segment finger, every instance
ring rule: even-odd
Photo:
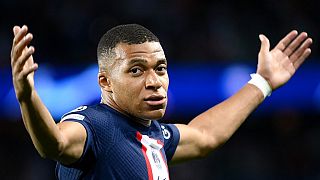
[[[294,62],[293,63],[298,60],[298,59],[303,53],[306,49],[310,47],[312,43],[312,39],[311,38],[307,38],[302,44],[296,51],[294,51],[290,57],[290,61]]]
[[[14,48],[12,54],[12,64],[14,67],[15,61],[17,61],[21,55],[23,51],[31,41],[33,39],[33,35],[30,33],[28,33],[23,40],[20,41]]]
[[[21,42],[21,40],[26,34],[28,30],[28,27],[25,25],[23,25],[21,29],[20,27],[19,31],[18,29],[13,40],[13,46],[19,43],[20,40]]]
[[[13,30],[14,36],[18,33],[21,28],[18,26],[14,26]]]
[[[28,33],[16,46],[15,48],[17,53],[18,53],[19,56],[19,52],[22,52],[32,40],[33,39],[33,35],[30,33]]]
[[[288,45],[284,51],[284,52],[287,56],[291,56],[294,51],[299,47],[304,40],[308,37],[307,33],[304,32],[302,33],[297,37]]]
[[[21,29],[19,26],[15,26],[13,29],[15,36],[14,35],[11,51],[11,64],[13,64],[13,61],[17,59],[15,55],[16,53],[16,48],[15,48],[16,46],[21,40],[25,35],[27,32],[27,26],[24,25]]]
[[[35,63],[33,64],[28,68],[24,69],[21,74],[23,78],[25,78],[31,73],[37,70],[38,69],[38,65],[39,64]]]
[[[14,38],[18,32],[19,32],[21,28],[18,26],[14,26],[13,28]],[[13,62],[13,57],[14,43],[15,45],[14,41],[13,39],[13,41],[11,51],[11,66]]]
[[[259,38],[261,42],[260,53],[268,53],[270,49],[270,44],[268,38],[262,34],[261,35],[260,33]]]
[[[309,48],[307,48],[303,53],[293,64],[296,69],[298,69],[301,65],[311,53],[311,49]]]
[[[18,71],[22,70],[26,63],[26,62],[34,52],[35,51],[34,47],[29,47],[25,53],[23,53],[23,55],[18,59],[14,68],[15,73],[17,71]]]
[[[279,42],[276,46],[275,49],[279,49],[281,51],[285,50],[285,49],[289,44],[298,34],[299,33],[295,30],[294,30],[289,33],[281,40]]]

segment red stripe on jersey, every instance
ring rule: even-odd
[[[142,144],[142,149],[141,149],[145,159],[148,173],[149,180],[153,180],[153,177],[151,165],[148,157],[146,153],[147,149],[142,143],[141,146]],[[139,132],[136,133],[136,137],[141,143],[142,136],[143,135]]]
[[[169,175],[169,172],[167,162],[166,162],[163,154],[161,150],[160,153],[163,160],[164,163],[165,161],[166,169]],[[170,177],[168,177],[169,179],[167,180],[170,180]]]
[[[153,177],[151,165],[149,159],[146,154],[146,150],[147,150],[145,146],[142,145],[142,151],[145,158],[147,167],[149,180],[153,180]]]
[[[157,140],[157,143],[162,145],[163,147],[164,145],[164,144],[161,140]]]
[[[142,135],[138,130],[136,133],[136,137],[141,143]]]

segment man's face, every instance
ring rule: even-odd
[[[169,82],[167,71],[167,63],[164,52],[159,42],[144,42],[146,43],[129,45],[124,43],[120,43],[115,47],[116,59],[112,67],[110,74],[110,79],[112,91],[111,96],[121,112],[143,119],[154,120],[162,118],[164,115],[167,103],[167,93]]]

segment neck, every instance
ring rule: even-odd
[[[149,127],[151,124],[151,120],[147,120],[139,118],[132,118],[134,121],[135,122],[142,125],[146,127]]]
[[[151,120],[142,119],[142,118],[135,117],[123,111],[121,111],[120,107],[108,96],[106,96],[102,94],[101,95],[101,102],[99,103],[105,104],[122,114],[128,117],[134,121],[134,122],[144,126],[147,127],[149,127],[151,124]]]

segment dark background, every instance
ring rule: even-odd
[[[144,25],[158,36],[170,62],[177,64],[208,63],[222,63],[231,64],[239,62],[252,64],[256,62],[260,44],[257,36],[263,32],[270,40],[272,47],[287,33],[293,29],[300,31],[306,31],[313,39],[312,54],[307,63],[311,65],[319,65],[319,46],[318,42],[320,29],[320,1],[314,0],[307,0],[303,1],[293,0],[280,1],[276,0],[242,1],[231,0],[221,1],[170,0],[126,0],[108,1],[104,0],[80,1],[46,1],[28,0],[30,1],[0,0],[0,67],[1,71],[10,69],[10,53],[13,26],[27,24],[34,37],[32,44],[36,49],[35,59],[40,64],[50,64],[57,69],[75,66],[86,66],[93,63],[96,58],[96,48],[100,37],[104,32],[118,24],[131,23],[138,23]],[[193,161],[179,165],[170,166],[171,179],[320,179],[320,132],[319,111],[310,111],[282,108],[268,113],[260,112],[254,112],[244,124],[226,144],[213,153],[207,158]],[[54,179],[54,161],[41,159],[34,148],[20,118],[16,119],[0,118],[0,179]],[[177,122],[187,123],[193,116],[176,115]],[[314,77],[317,82],[320,77]]]

